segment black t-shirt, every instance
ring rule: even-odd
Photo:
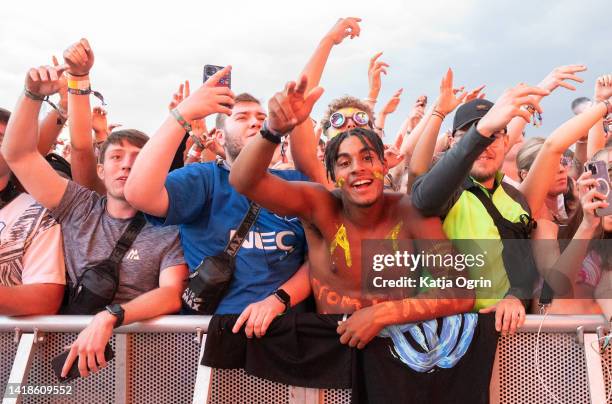
[[[422,323],[387,327],[362,350],[354,349],[340,343],[336,328],[342,315],[322,315],[307,313],[283,315],[273,321],[264,337],[247,339],[243,328],[235,335],[231,330],[238,316],[234,315],[213,316],[208,331],[202,365],[218,368],[244,368],[248,374],[280,383],[302,387],[340,389],[352,388],[352,403],[488,403],[490,382],[498,335],[494,326],[494,314],[483,315],[472,313],[446,317]]]

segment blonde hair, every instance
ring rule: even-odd
[[[522,182],[521,170],[529,171],[535,160],[545,141],[545,139],[541,137],[534,137],[526,140],[517,153],[516,158],[516,163],[519,175]]]

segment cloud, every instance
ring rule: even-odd
[[[3,23],[0,27],[0,105],[11,109],[23,86],[23,78],[29,67],[49,63],[52,54],[61,55],[62,50],[81,37],[89,38],[96,55],[96,62],[91,75],[92,85],[107,97],[110,120],[153,134],[167,115],[166,105],[181,80],[189,79],[194,89],[201,82],[203,64],[233,64],[233,85],[237,92],[248,91],[264,101],[289,80],[296,78],[321,38],[340,16],[354,15],[363,18],[361,38],[350,40],[333,49],[321,84],[327,89],[314,114],[318,118],[331,98],[347,93],[362,97],[367,95],[367,62],[376,51],[384,51],[383,59],[392,65],[384,79],[380,105],[398,88],[404,87],[404,95],[398,111],[387,120],[387,141],[391,140],[418,95],[425,92],[432,101],[437,97],[440,77],[450,65],[456,71],[457,83],[472,87],[487,83],[487,96],[493,100],[506,88],[522,81],[535,84],[557,64],[586,63],[590,69],[583,77],[586,81],[575,94],[561,88],[544,102],[544,128],[528,130],[530,134],[547,134],[570,116],[569,102],[579,95],[591,96],[594,79],[607,71],[607,37],[602,29],[608,25],[604,1],[593,1],[583,5],[568,1],[530,3],[473,1],[382,2],[360,1],[250,2],[241,0],[225,3],[175,1],[171,3],[111,2],[85,5],[77,1],[39,2],[10,2],[3,5]],[[69,18],[71,9],[84,18]]]

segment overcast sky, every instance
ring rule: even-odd
[[[386,131],[389,142],[419,94],[427,94],[431,101],[437,97],[440,78],[449,66],[455,70],[456,84],[470,88],[486,83],[487,99],[495,100],[504,89],[520,82],[536,84],[555,66],[567,64],[586,64],[590,70],[581,75],[586,81],[573,92],[560,88],[542,103],[544,124],[539,130],[529,126],[528,135],[545,136],[571,115],[569,103],[578,96],[592,96],[594,79],[599,75],[612,71],[609,41],[610,12],[606,1],[541,1],[537,2],[501,1],[338,1],[238,1],[224,2],[175,0],[161,3],[114,1],[91,3],[80,1],[3,1],[0,28],[0,106],[12,109],[23,86],[25,73],[29,67],[50,63],[51,55],[60,56],[66,47],[83,36],[89,39],[97,59],[91,73],[92,88],[102,92],[107,100],[110,120],[152,135],[165,117],[170,97],[182,80],[189,79],[193,88],[201,83],[203,64],[232,65],[232,86],[235,92],[249,92],[264,101],[288,81],[296,78],[319,41],[339,17],[356,16],[363,19],[361,37],[343,43],[332,50],[321,84],[326,90],[313,115],[318,119],[330,99],[345,94],[367,97],[367,62],[375,52],[384,51],[382,59],[391,65],[388,76],[384,76],[379,106],[399,87],[405,89],[398,111],[387,120]],[[443,126],[450,126],[453,120],[447,119]]]

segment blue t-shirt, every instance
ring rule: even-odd
[[[170,173],[165,184],[169,197],[169,206],[166,218],[147,217],[150,222],[157,225],[179,225],[180,236],[186,261],[192,273],[204,258],[221,253],[248,210],[250,202],[246,197],[236,191],[229,183],[229,170],[224,166],[215,162],[191,164]],[[295,273],[303,262],[307,247],[303,228],[301,223],[297,217],[282,217],[262,208],[257,219],[244,241],[236,257],[234,276],[227,293],[217,309],[216,314],[228,314],[241,313],[246,306],[269,296]],[[273,174],[290,181],[308,181],[307,177],[295,170],[269,170]]]

